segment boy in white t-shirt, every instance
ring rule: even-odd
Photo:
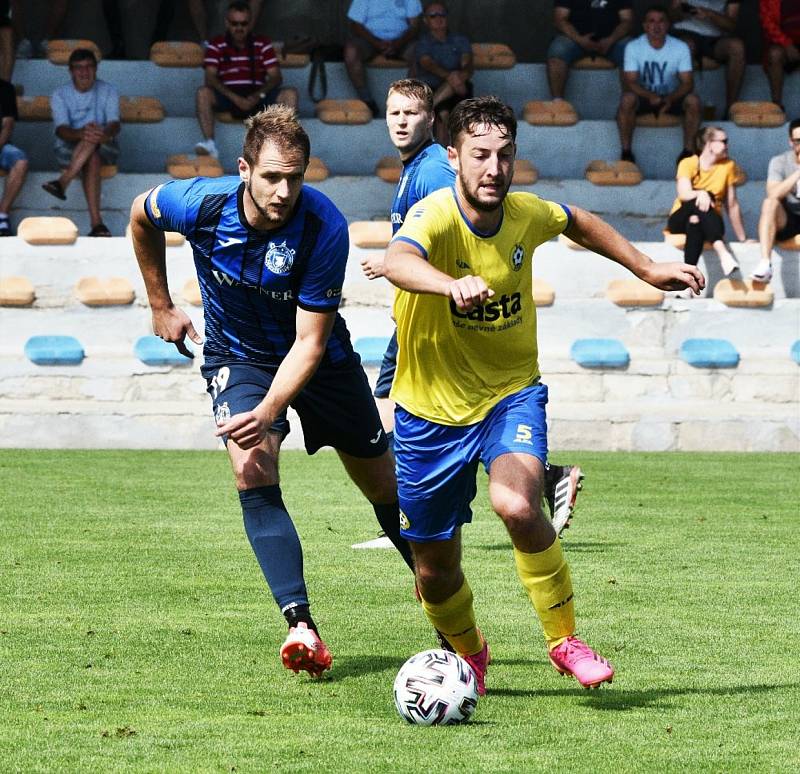
[[[661,6],[651,6],[645,14],[643,23],[644,33],[626,46],[623,78],[624,86],[617,115],[621,146],[621,160],[636,161],[632,149],[632,139],[637,115],[651,112],[658,116],[666,114],[683,115],[684,148],[677,160],[693,155],[694,138],[700,123],[702,107],[700,100],[693,92],[693,79],[691,55],[687,44],[667,34],[670,24],[667,10]]]

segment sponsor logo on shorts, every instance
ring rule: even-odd
[[[374,438],[370,438],[369,440],[370,444],[377,444],[381,438],[383,431],[382,429],[379,429],[377,434]]]
[[[504,294],[498,299],[482,305],[478,305],[468,312],[461,312],[451,298],[450,303],[450,310],[452,315],[457,318],[485,322],[492,322],[501,318],[506,320],[519,314],[522,310],[521,295],[518,291],[510,295]]]
[[[264,260],[266,266],[272,273],[285,276],[291,271],[296,251],[288,247],[285,240],[280,244],[270,241],[268,247]]]
[[[522,244],[516,243],[512,251],[510,257],[511,264],[514,271],[518,271],[523,267],[525,253]]]
[[[231,413],[227,402],[223,402],[217,406],[215,413],[215,421],[218,427],[219,426],[223,425],[229,421],[231,417]]]
[[[530,425],[522,424],[518,424],[514,443],[517,443],[529,445],[533,445],[532,440],[532,428]]]
[[[324,295],[328,298],[336,298],[341,296],[342,292],[342,287],[336,288],[331,288],[326,291]]]
[[[397,212],[392,212],[390,216],[390,221],[392,224],[401,225],[403,222],[403,217],[401,213]]]
[[[407,516],[400,510],[400,529],[405,530],[409,530],[411,526],[411,523]]]

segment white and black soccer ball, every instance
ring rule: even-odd
[[[417,654],[408,659],[400,669],[394,683],[394,694],[395,704],[400,716],[413,725],[447,725],[465,722],[472,716],[478,701],[477,683],[473,670],[464,659],[453,653],[440,649],[432,649]]]

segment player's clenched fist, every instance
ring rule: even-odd
[[[469,275],[453,281],[449,286],[449,294],[459,310],[465,312],[471,311],[476,306],[484,303],[486,300],[494,295],[494,291],[489,288],[481,277]]]

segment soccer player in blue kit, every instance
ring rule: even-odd
[[[204,307],[205,333],[203,375],[206,379],[219,435],[226,443],[243,513],[245,530],[272,593],[290,628],[280,652],[285,667],[317,676],[331,666],[332,658],[311,616],[300,541],[282,499],[278,469],[279,449],[290,428],[285,413],[290,404],[300,417],[309,455],[328,444],[336,449],[348,474],[373,506],[379,522],[388,535],[399,535],[399,516],[393,460],[367,380],[338,309],[349,249],[347,222],[327,197],[302,183],[310,154],[310,141],[291,108],[275,104],[248,120],[238,177],[202,178],[170,181],[136,197],[131,212],[133,244],[150,303],[155,334],[190,356],[185,338],[202,343],[187,314],[173,303],[167,283],[164,230],[183,233],[191,244]],[[399,541],[407,555],[410,547]]]
[[[448,158],[447,150],[433,140],[432,132],[434,120],[433,93],[429,85],[416,79],[402,79],[391,83],[387,94],[386,120],[390,138],[398,152],[403,166],[402,173],[396,188],[390,216],[393,235],[400,229],[410,208],[423,198],[443,188],[452,188],[455,182],[455,171]],[[558,535],[569,525],[579,489],[584,476],[580,466],[548,464],[545,468],[544,499],[548,504],[554,529]],[[389,397],[397,365],[397,335],[395,330],[384,355],[374,390],[374,394],[383,425],[391,444],[393,439],[395,404]],[[361,263],[365,275],[371,280],[383,276],[383,253],[365,256]]]

